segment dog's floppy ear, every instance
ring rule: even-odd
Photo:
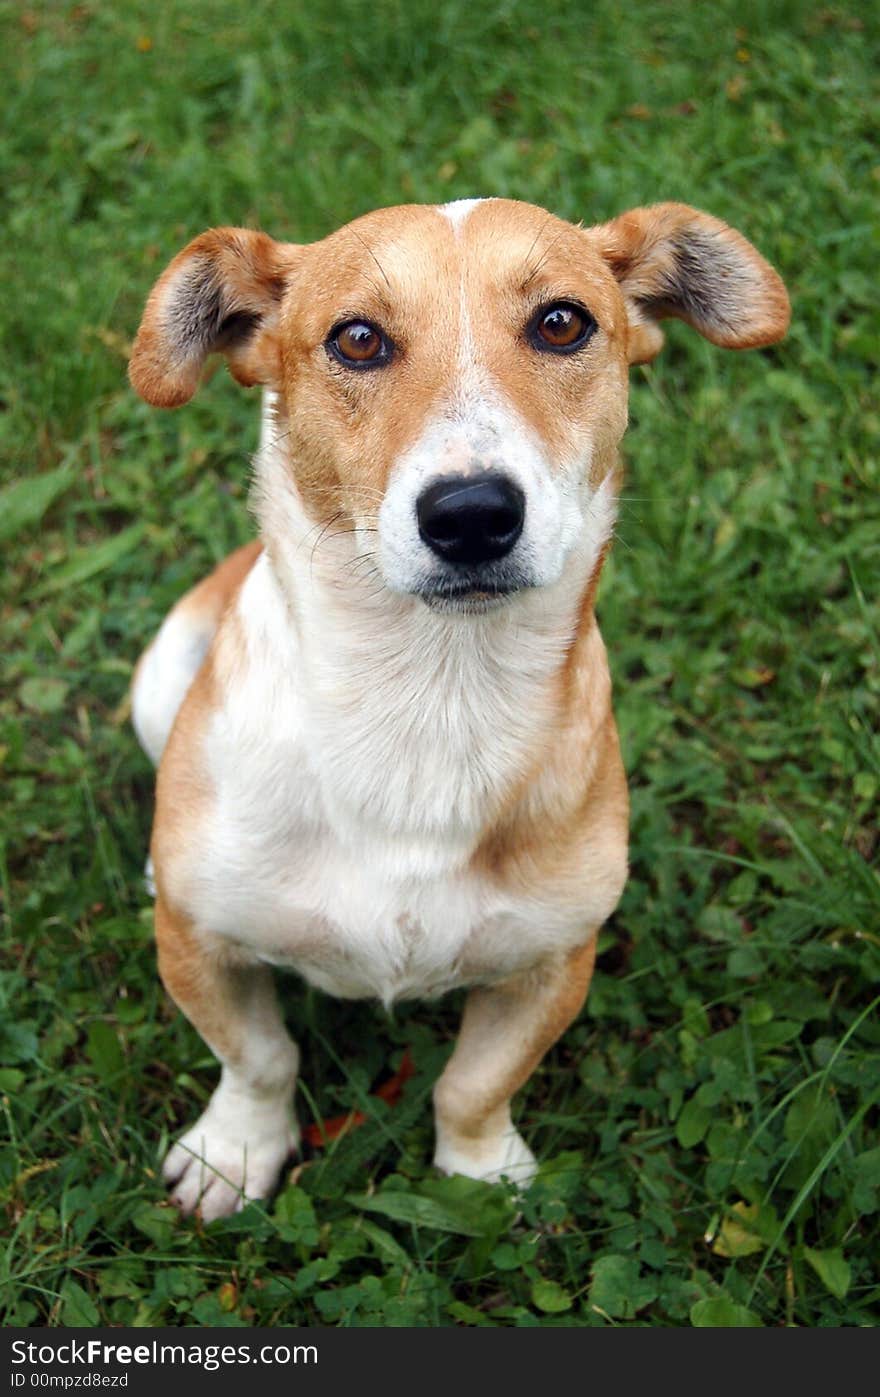
[[[223,351],[234,376],[245,385],[276,381],[280,362],[276,320],[286,281],[299,251],[294,245],[278,243],[261,231],[226,227],[209,230],[192,241],[169,265],[150,293],[129,363],[129,379],[139,395],[154,406],[175,407],[187,402],[196,390],[205,358],[212,352]]]
[[[782,279],[742,235],[719,220],[681,203],[663,203],[630,211],[585,232],[611,269],[623,290],[629,321],[629,362],[638,364],[653,359],[663,345],[663,335],[656,322],[669,316],[686,321],[714,344],[739,350],[772,344],[784,336],[790,320],[789,300]]]

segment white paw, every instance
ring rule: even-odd
[[[506,1178],[525,1190],[533,1180],[537,1172],[537,1161],[520,1134],[512,1126],[497,1136],[477,1141],[461,1138],[453,1139],[447,1132],[439,1131],[434,1159],[435,1166],[447,1174],[461,1174],[471,1178],[494,1183]]]
[[[267,1198],[275,1188],[286,1160],[297,1151],[299,1143],[295,1120],[285,1099],[270,1103],[224,1092],[221,1086],[214,1095],[206,1111],[170,1150],[163,1164],[163,1176],[171,1188],[171,1200],[187,1215],[198,1209],[205,1222],[239,1211],[248,1200]]]

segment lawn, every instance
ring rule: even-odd
[[[870,1326],[880,1310],[880,1098],[878,808],[880,797],[880,485],[877,384],[878,20],[873,6],[721,0],[716,4],[434,0],[68,3],[5,7],[0,45],[5,114],[0,150],[5,225],[0,333],[1,538],[4,546],[0,739],[3,920],[0,1190],[5,1221],[0,1299],[6,1324]],[[284,981],[285,1010],[303,1050],[302,1122],[365,1108],[368,1123],[307,1154],[275,1201],[206,1228],[173,1212],[156,1173],[160,1150],[213,1089],[215,1064],[158,983],[142,869],[150,829],[152,777],[125,718],[130,667],[175,597],[252,530],[245,500],[259,404],[221,371],[192,405],[165,415],[146,408],[126,386],[126,351],[152,280],[182,243],[212,223],[258,224],[284,238],[310,241],[373,206],[484,193],[521,197],[587,223],[659,198],[686,200],[739,226],[785,276],[795,311],[788,340],[759,354],[726,354],[675,324],[662,357],[633,374],[624,512],[599,598],[632,794],[632,876],[619,911],[607,928],[589,1005],[518,1099],[518,1119],[544,1166],[519,1210],[505,1189],[433,1176],[429,1088],[453,1042],[459,1001],[397,1009],[338,1003]],[[397,1105],[367,1099],[409,1048],[416,1068]]]

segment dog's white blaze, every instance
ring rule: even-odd
[[[445,204],[437,206],[437,211],[449,220],[457,235],[475,206],[486,201],[482,198],[462,198]]]

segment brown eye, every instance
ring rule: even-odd
[[[327,346],[339,361],[351,367],[372,367],[381,365],[389,360],[391,347],[387,339],[372,325],[364,321],[351,321],[334,330],[327,342]]]
[[[597,328],[596,322],[588,312],[572,303],[560,302],[541,310],[532,322],[531,337],[534,348],[559,353],[574,352],[587,342]]]

